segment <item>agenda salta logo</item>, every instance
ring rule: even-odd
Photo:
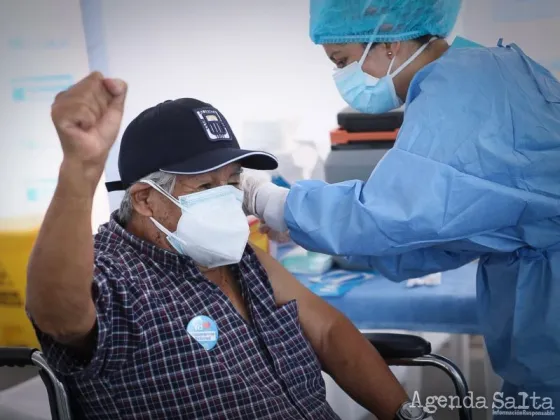
[[[462,402],[459,396],[427,396],[423,405],[419,393],[415,391],[412,404],[423,408],[426,413],[433,414],[440,408],[458,409],[462,408],[484,410],[492,409],[493,415],[516,416],[524,416],[539,417],[544,416],[551,417],[555,415],[555,408],[551,397],[543,397],[534,392],[531,394],[524,392],[519,392],[518,397],[506,396],[501,392],[495,392],[493,396],[492,401],[488,401],[487,396],[481,396],[475,397],[471,390]]]

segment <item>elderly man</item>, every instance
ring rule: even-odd
[[[40,231],[28,268],[28,310],[49,363],[66,382],[83,419],[336,419],[336,415],[326,401],[321,369],[329,373],[348,394],[382,419],[400,418],[408,397],[377,352],[344,316],[307,290],[266,253],[247,245],[248,228],[239,187],[241,168],[272,169],[277,165],[275,158],[267,153],[241,150],[224,116],[210,105],[193,99],[169,100],[143,112],[127,127],[122,139],[119,162],[121,181],[110,188],[127,190],[121,207],[94,237],[91,231],[92,200],[110,149],[118,134],[127,87],[122,81],[104,78],[95,72],[56,98],[51,112],[64,153],[58,185]]]

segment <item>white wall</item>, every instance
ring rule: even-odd
[[[285,130],[285,137],[310,140],[318,144],[323,157],[329,150],[329,131],[336,126],[336,113],[345,105],[338,95],[331,78],[331,66],[320,47],[313,45],[308,36],[308,0],[239,0],[235,2],[227,0],[202,1],[184,0],[82,0],[92,66],[110,75],[123,78],[129,82],[130,90],[123,127],[142,110],[164,100],[189,96],[210,102],[223,111],[244,147],[259,147],[254,135],[255,121],[275,122]],[[560,71],[560,54],[555,40],[560,38],[560,0],[466,0],[454,34],[460,34],[488,46],[494,46],[500,36],[507,42],[517,42],[528,53],[554,70]],[[107,167],[108,180],[118,179],[117,160],[117,144]],[[111,199],[112,209],[118,205],[121,195],[115,192]],[[264,139],[259,146],[269,147]]]
[[[529,55],[560,77],[560,0],[465,0],[461,16],[462,33],[467,37],[486,46],[495,46],[499,38],[504,38],[504,44],[516,43]]]
[[[88,63],[81,17],[79,0],[54,0],[44,1],[22,0],[3,0],[0,4],[0,177],[2,181],[2,201],[0,207],[0,218],[4,224],[13,225],[15,219],[40,219],[48,206],[57,181],[58,171],[62,156],[60,145],[50,118],[50,106],[56,93],[88,74]],[[97,194],[94,211],[94,226],[108,217],[108,202],[106,194]]]
[[[331,67],[321,48],[312,44],[308,36],[308,0],[271,1],[267,0],[217,0],[210,2],[187,0],[81,0],[91,68],[101,70],[108,75],[122,77],[130,83],[130,90],[123,127],[142,110],[163,100],[191,96],[210,102],[222,110],[245,147],[259,146],[253,135],[256,122],[272,122],[286,131],[286,138],[311,140],[320,146],[323,156],[329,149],[329,130],[336,125],[336,113],[345,105],[338,95],[331,78]],[[57,137],[50,120],[49,109],[55,93],[87,74],[88,66],[79,0],[51,0],[47,3],[28,0],[3,0],[0,5],[0,175],[5,181],[0,218],[43,214],[55,186],[61,155]],[[485,45],[494,45],[499,37],[519,44],[524,50],[560,76],[560,50],[557,45],[560,34],[560,0],[465,0],[457,32]],[[108,218],[108,208],[102,187],[96,199],[94,226]],[[118,179],[116,153],[112,153],[107,169],[107,179]],[[24,100],[13,100],[14,88],[27,88]],[[113,209],[120,199],[118,195],[112,201]],[[25,79],[46,76],[50,78]]]
[[[130,85],[125,117],[125,125],[141,111],[164,100],[182,97],[194,97],[211,103],[222,111],[240,140],[242,146],[253,147],[244,138],[252,121],[284,121],[283,127],[295,137],[314,140],[326,152],[329,146],[329,131],[336,126],[336,114],[344,105],[332,81],[332,67],[321,48],[312,44],[308,36],[308,0],[239,0],[234,2],[226,0],[204,1],[166,0],[101,0],[101,10],[86,4],[84,10],[86,20],[96,20],[103,28],[103,36],[96,35],[97,42],[89,44],[90,51],[95,47],[92,64],[109,75],[124,78]],[[118,179],[115,152],[107,168],[108,180]],[[120,197],[112,197],[112,207],[116,206]]]

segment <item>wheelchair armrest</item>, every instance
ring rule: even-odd
[[[34,353],[38,350],[33,348],[19,347],[0,347],[0,367],[18,367],[33,366],[34,364],[32,358],[33,353]]]
[[[55,374],[48,365],[40,351],[34,348],[16,347],[0,347],[0,367],[19,367],[34,366],[39,369],[38,373],[46,388],[49,401],[51,416],[52,419],[68,419],[70,414],[69,404],[67,397],[66,390],[63,383],[58,381]]]
[[[431,343],[421,337],[413,335],[390,333],[363,333],[364,337],[373,345],[384,359],[409,359],[429,355],[431,352]]]

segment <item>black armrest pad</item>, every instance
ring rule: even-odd
[[[9,367],[16,367],[33,366],[32,355],[37,350],[33,348],[17,347],[0,347],[0,367],[8,366]]]
[[[431,343],[421,337],[413,335],[389,333],[362,333],[378,351],[384,359],[413,358],[429,355],[431,352]]]

